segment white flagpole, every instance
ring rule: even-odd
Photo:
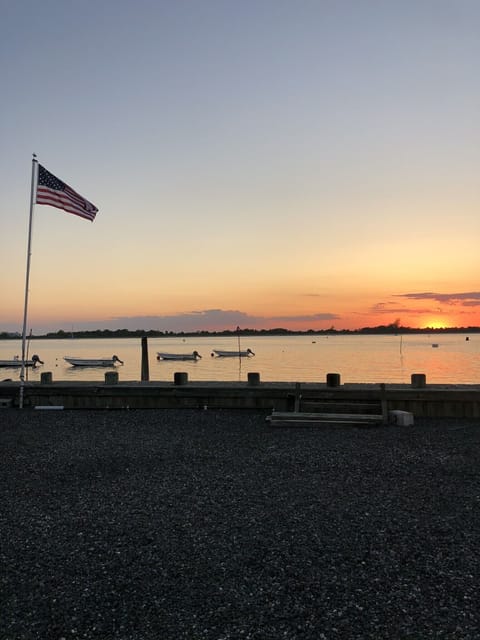
[[[22,355],[20,381],[20,387],[19,408],[23,409],[24,383],[25,383],[26,349],[27,317],[30,270],[32,230],[33,211],[35,200],[38,161],[36,159],[36,154],[33,154],[32,163],[31,189],[28,237],[26,274],[25,289],[22,341]]]

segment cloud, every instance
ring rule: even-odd
[[[341,319],[339,315],[332,313],[319,313],[310,315],[288,316],[275,316],[262,318],[258,318],[255,320],[261,320],[276,321],[283,322],[281,321],[294,322],[316,322],[328,320],[336,320]]]
[[[459,304],[463,306],[480,306],[480,292],[447,293],[424,292],[422,293],[416,293],[398,294],[397,297],[402,297],[414,300],[433,300],[440,303],[451,305],[455,305]]]
[[[318,313],[309,315],[255,316],[236,310],[208,309],[206,310],[194,310],[190,312],[168,315],[128,316],[115,317],[105,321],[94,321],[81,323],[83,329],[109,328],[113,329],[120,328],[132,330],[151,330],[182,332],[189,332],[206,330],[211,331],[222,331],[228,329],[234,330],[238,325],[242,328],[259,329],[283,326],[287,328],[294,326],[298,323],[310,323],[315,329],[319,322],[337,320],[341,318],[335,313]]]
[[[249,319],[248,314],[235,310],[210,309],[206,310],[194,310],[189,312],[169,315],[141,316],[132,316],[118,317],[113,319],[116,325],[123,324],[126,329],[135,326],[142,329],[156,329],[164,331],[183,331],[212,330],[224,329],[229,327],[244,326]]]
[[[399,305],[395,303],[377,303],[371,307],[368,313],[377,315],[386,314],[418,314],[431,313],[431,309],[427,308],[413,308]]]

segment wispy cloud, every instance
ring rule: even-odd
[[[401,297],[413,300],[433,300],[440,303],[452,305],[472,306],[470,307],[480,306],[480,292],[445,293],[427,292],[423,292],[421,293],[413,293],[399,294],[395,297]]]
[[[419,314],[430,313],[432,310],[429,308],[412,308],[407,306],[403,306],[395,303],[388,303],[380,302],[370,307],[368,313],[377,315],[388,314]]]

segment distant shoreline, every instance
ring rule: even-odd
[[[352,330],[345,329],[339,330],[332,328],[324,330],[314,330],[298,331],[281,328],[275,329],[241,329],[237,331],[228,330],[218,331],[167,332],[152,330],[133,330],[121,329],[115,330],[67,331],[61,330],[49,333],[29,336],[29,340],[40,339],[83,339],[128,338],[149,337],[153,338],[218,337],[247,336],[257,337],[268,336],[324,336],[347,335],[389,335],[396,336],[421,334],[453,334],[480,333],[480,327],[415,328],[392,325],[369,327]],[[0,340],[17,340],[22,338],[20,333],[0,332]]]

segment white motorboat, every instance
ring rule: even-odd
[[[251,357],[255,355],[255,354],[251,349],[235,351],[230,351],[220,350],[214,349],[212,353],[212,357]]]
[[[115,363],[124,364],[115,354],[111,358],[80,358],[68,356],[64,356],[64,360],[73,366],[90,367],[108,367],[115,366]]]
[[[196,350],[191,353],[173,353],[157,352],[157,360],[166,360],[187,361],[196,361],[202,357]]]
[[[19,356],[15,356],[12,360],[0,360],[0,368],[18,368],[22,367],[22,361]],[[34,354],[30,360],[25,360],[25,366],[34,368],[40,364],[44,364],[44,362],[40,360],[39,356]]]

